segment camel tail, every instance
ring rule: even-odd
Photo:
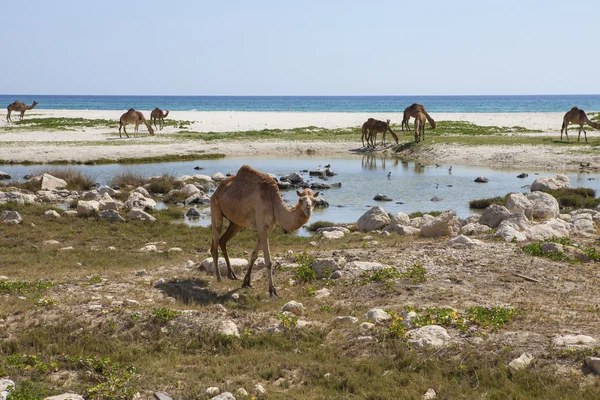
[[[436,124],[435,120],[431,117],[430,116],[426,111],[425,114],[425,115],[433,130],[434,129],[436,128]]]

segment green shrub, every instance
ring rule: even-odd
[[[312,268],[312,263],[315,259],[309,255],[305,252],[295,255],[298,266],[294,272],[295,277],[299,280],[303,282],[308,282],[312,281],[316,279],[316,272]]]

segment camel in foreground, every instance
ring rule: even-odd
[[[168,110],[164,112],[157,107],[151,113],[151,123],[155,124],[154,125],[155,130],[156,128],[156,122],[158,119],[159,123],[159,129],[162,130],[164,125],[164,118],[167,118],[169,112]]]
[[[585,123],[591,126],[596,129],[600,129],[600,124],[594,122],[589,119],[584,111],[575,106],[571,110],[567,112],[563,118],[563,122],[561,130],[561,142],[562,140],[563,129],[564,131],[568,142],[569,140],[567,131],[569,123],[574,123],[579,125],[578,141],[580,141],[581,130],[583,130],[586,144],[588,141],[586,132],[583,127]]]
[[[122,137],[121,132],[121,127],[128,138],[129,138],[125,128],[127,124],[135,124],[134,133],[134,137],[137,137],[139,125],[143,122],[147,128],[150,135],[154,135],[154,131],[147,121],[142,113],[131,108],[125,113],[120,117],[119,130],[120,137]]]
[[[223,281],[218,265],[218,246],[222,250],[228,270],[228,279],[238,279],[231,267],[226,247],[227,242],[244,228],[250,228],[258,233],[258,241],[251,255],[249,266],[242,287],[251,287],[251,272],[258,255],[259,249],[263,250],[268,273],[269,289],[270,296],[277,296],[272,276],[272,265],[269,248],[268,236],[277,223],[284,229],[288,231],[295,231],[308,222],[314,207],[319,192],[313,193],[311,189],[306,189],[302,192],[297,191],[299,198],[295,206],[291,209],[283,202],[276,180],[245,165],[239,169],[236,175],[224,179],[210,198],[212,237],[211,251],[218,281]],[[223,218],[229,219],[229,226],[224,234],[220,236],[223,224]]]
[[[419,142],[420,140],[424,140],[424,136],[426,120],[426,116],[424,113],[420,112],[416,114],[415,120],[415,124],[414,128],[415,132],[415,142]]]
[[[11,116],[11,112],[13,111],[20,112],[20,121],[22,121],[23,120],[25,111],[33,109],[38,103],[37,101],[33,101],[32,105],[28,106],[24,103],[19,101],[15,101],[7,106],[7,116],[6,121],[8,122],[12,122]]]
[[[411,117],[416,118],[419,112],[423,113],[431,125],[432,129],[436,129],[436,122],[429,115],[426,111],[423,105],[415,103],[406,108],[404,111],[402,123],[402,131],[404,131],[405,126],[407,131],[410,131],[409,121]]]
[[[374,120],[370,125],[368,129],[369,129],[370,133],[367,142],[369,145],[369,139],[373,147],[376,147],[377,137],[378,133],[383,133],[382,141],[382,145],[385,145],[385,141],[386,133],[389,131],[392,135],[397,145],[398,142],[398,136],[393,131],[390,127],[390,121],[388,118],[386,122],[378,120]]]

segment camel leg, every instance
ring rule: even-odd
[[[218,265],[218,251],[219,239],[222,228],[223,216],[218,206],[213,206],[212,201],[211,202],[211,230],[212,234],[211,253],[213,260],[213,265],[215,266],[215,270],[218,282],[222,281],[222,279]]]
[[[9,109],[7,109],[7,119],[6,117],[7,122],[12,122],[11,117],[10,119],[11,114],[11,110]]]
[[[138,135],[139,126],[139,122],[136,122],[135,124],[134,133],[134,137],[137,137]]]
[[[265,230],[264,232],[259,232],[259,236],[260,236],[264,254],[265,262],[267,270],[269,285],[269,291],[270,297],[277,297],[277,293],[273,281],[272,268],[272,264],[270,256],[270,252],[268,240],[268,231]]]
[[[227,275],[229,279],[234,280],[238,279],[233,270],[232,269],[226,248],[226,244],[229,240],[243,229],[243,227],[230,222],[229,226],[225,233],[219,240],[219,244],[224,256],[228,270],[228,274]]]
[[[248,288],[252,287],[251,282],[251,272],[254,264],[258,256],[258,254],[260,247],[261,242],[259,238],[255,247],[251,255],[249,266],[249,267],[245,276],[244,281],[242,287],[244,288]]]
[[[151,119],[151,123],[153,124],[155,129],[157,129],[156,124],[156,118],[152,117]]]

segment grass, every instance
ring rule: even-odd
[[[587,257],[592,261],[600,261],[600,252],[594,247],[590,247],[582,248],[574,243],[568,238],[559,238],[553,237],[540,241],[532,242],[520,247],[520,251],[538,257],[544,257],[559,261],[566,261],[572,263],[578,262],[579,260],[567,257],[569,256],[561,252],[543,252],[542,248],[545,243],[557,243],[562,245],[580,248]]]
[[[548,190],[544,191],[556,198],[561,209],[593,209],[600,204],[600,198],[595,197],[596,193],[595,190],[587,188],[564,188],[556,190]],[[502,197],[498,197],[473,200],[469,202],[469,207],[475,209],[484,209],[493,204],[505,206],[510,193]]]
[[[84,191],[91,190],[95,184],[95,180],[91,175],[69,168],[44,168],[32,174],[34,176],[40,176],[46,173],[55,177],[66,181],[67,183],[66,190]],[[31,191],[37,191],[41,189],[41,180],[37,181],[19,182],[12,181],[5,183],[0,183],[0,188],[12,186]]]
[[[59,130],[72,131],[81,130],[87,128],[107,128],[117,130],[119,126],[119,120],[75,118],[59,117],[35,117],[35,118],[27,118],[22,121],[15,121],[10,125],[6,126],[1,130],[8,131],[46,131]],[[186,129],[191,125],[193,121],[165,119],[164,126],[169,127],[173,127],[181,129]],[[33,115],[28,114],[29,117]]]

